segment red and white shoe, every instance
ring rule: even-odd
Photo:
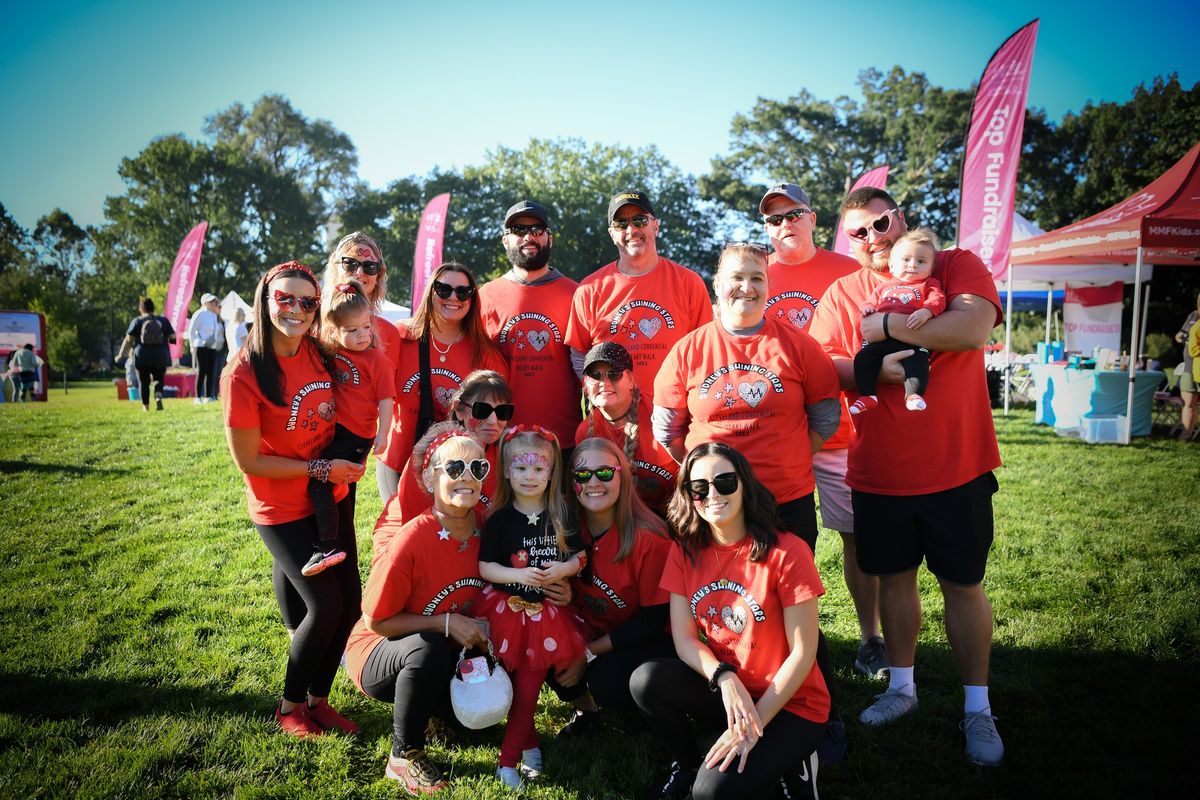
[[[338,730],[344,733],[352,735],[358,733],[360,728],[357,724],[342,715],[328,703],[328,699],[322,698],[314,706],[307,706],[309,718],[324,730],[329,731]]]
[[[849,408],[849,413],[856,415],[874,408],[878,405],[877,397],[873,395],[861,395]]]
[[[306,703],[301,703],[293,708],[292,712],[282,713],[281,703],[275,708],[275,718],[281,730],[299,738],[304,738],[310,736],[321,735],[324,731],[318,724],[311,719]]]
[[[906,408],[910,411],[924,411],[927,406],[925,401],[921,395],[916,393],[909,395],[906,399]]]

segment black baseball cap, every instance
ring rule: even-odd
[[[606,363],[619,370],[631,371],[633,367],[632,359],[628,351],[620,344],[614,341],[598,343],[590,349],[584,358],[584,368],[585,372],[593,363]]]
[[[548,214],[545,208],[538,203],[528,200],[521,200],[509,208],[505,215],[504,224],[506,228],[510,225],[513,219],[519,216],[530,216],[535,218],[543,225],[549,228]]]
[[[811,203],[807,194],[798,186],[794,184],[781,182],[776,184],[765,194],[760,202],[759,209],[760,214],[766,214],[766,206],[769,200],[774,197],[786,197],[794,202],[802,204],[811,209]]]
[[[608,218],[610,222],[614,219],[617,211],[625,205],[631,204],[636,206],[652,216],[657,216],[647,195],[640,191],[622,191],[613,195],[608,206]]]

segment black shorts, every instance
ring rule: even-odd
[[[994,534],[992,496],[998,489],[998,482],[990,471],[958,487],[930,494],[907,496],[884,495],[852,490],[857,560],[860,568],[868,575],[883,576],[898,574],[918,568],[923,559],[934,576],[954,584],[972,586],[983,581],[987,558]]]
[[[809,494],[778,504],[778,523],[781,530],[792,533],[802,539],[814,554],[819,530],[817,523],[814,493]]]

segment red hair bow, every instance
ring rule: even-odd
[[[535,424],[528,426],[518,424],[507,431],[504,438],[506,444],[516,436],[522,433],[531,433],[538,436],[546,441],[558,444],[557,438],[554,434],[543,427]]]

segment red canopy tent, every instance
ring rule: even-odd
[[[1021,264],[1059,264],[1068,275],[1072,265],[1103,263],[1135,264],[1133,323],[1130,352],[1140,354],[1141,306],[1141,272],[1144,264],[1167,265],[1200,265],[1200,143],[1196,143],[1182,159],[1145,188],[1120,203],[1086,219],[1012,245],[1011,264],[1018,269]],[[1128,442],[1137,358],[1130,358],[1125,437]]]

